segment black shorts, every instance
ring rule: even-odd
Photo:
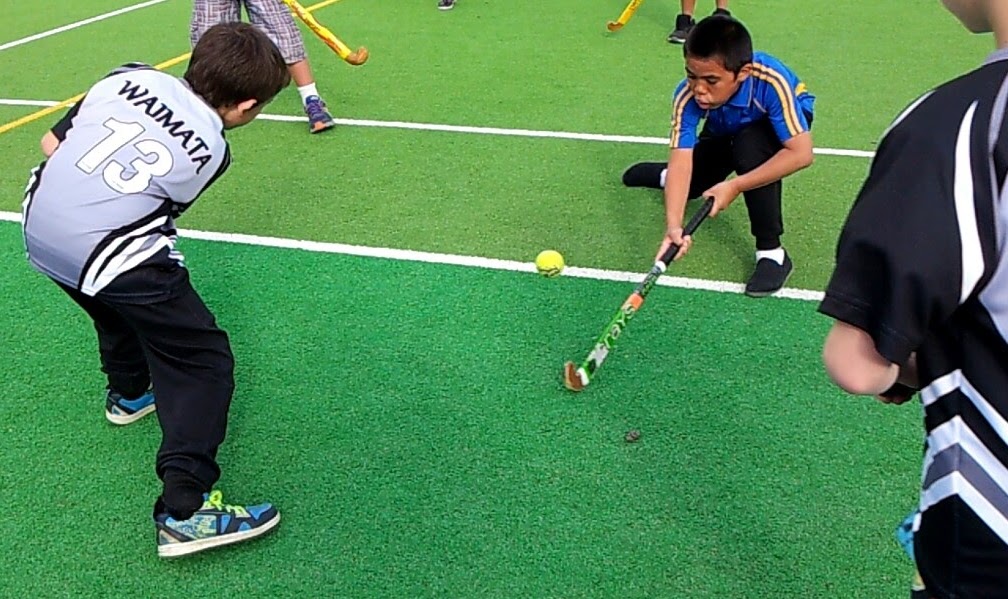
[[[927,509],[921,516],[921,527],[914,535],[914,549],[917,566],[928,592],[928,596],[937,599],[952,599],[981,598],[985,599],[1008,598],[1008,545],[962,500],[954,496],[943,500]]]

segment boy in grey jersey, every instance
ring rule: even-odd
[[[211,490],[221,475],[215,456],[226,432],[227,414],[234,387],[234,363],[228,338],[192,286],[175,244],[174,221],[231,164],[225,130],[248,124],[290,81],[281,52],[265,34],[248,24],[226,23],[209,29],[194,50],[185,76],[180,79],[139,64],[125,65],[98,82],[41,140],[45,160],[33,171],[23,206],[23,229],[28,258],[32,266],[55,281],[94,320],[103,372],[107,374],[106,417],[115,424],[128,424],[156,409],[163,434],[155,468],[164,485],[153,511],[159,556],[178,556],[259,536],[279,523],[279,513],[272,505],[236,506],[223,504],[220,492]]]

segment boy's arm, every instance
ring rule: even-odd
[[[795,90],[787,86],[778,85],[761,100],[768,119],[783,147],[773,156],[763,164],[749,172],[714,186],[704,194],[715,197],[715,203],[710,216],[715,216],[719,211],[724,209],[742,193],[782,179],[812,164],[814,157],[810,127],[802,108],[798,103]]]
[[[884,403],[902,404],[909,400],[920,386],[917,370],[916,354],[912,352],[906,363],[901,366],[894,364],[879,354],[871,336],[863,330],[842,321],[836,321],[828,334],[823,349],[822,358],[828,375],[840,387],[849,393],[859,395],[873,395]]]
[[[958,211],[973,209],[972,202],[991,201],[981,194],[967,199],[965,205],[949,197],[953,192],[945,179],[947,161],[952,159],[946,149],[939,146],[929,116],[916,119],[910,116],[882,141],[867,178],[843,227],[836,250],[836,266],[818,310],[836,321],[823,346],[823,361],[830,378],[849,393],[882,395],[881,400],[900,404],[911,396],[912,390],[930,382],[917,377],[916,352],[933,330],[947,320],[974,291],[979,278],[964,275],[963,266],[976,260],[962,239],[994,238],[994,231],[981,232],[976,223],[959,225]],[[950,122],[959,123],[958,115],[949,115]]]
[[[686,80],[682,80],[674,93],[670,140],[670,151],[664,188],[664,202],[666,210],[666,233],[657,255],[661,255],[671,243],[679,244],[680,249],[674,259],[678,259],[685,255],[689,248],[691,239],[682,237],[682,225],[691,182],[693,161],[693,149],[698,140],[696,132],[704,113],[696,103]]]
[[[658,253],[659,257],[672,242],[679,245],[680,249],[674,259],[680,259],[688,250],[690,240],[682,237],[684,215],[687,202],[692,173],[693,149],[672,149],[668,161],[664,191],[664,200],[666,212],[666,234]]]
[[[811,165],[814,159],[812,137],[808,130],[783,142],[781,150],[760,166],[749,172],[735,177],[711,188],[710,192],[715,198],[715,204],[711,212],[711,217],[727,206],[743,192],[761,187],[784,178]]]
[[[859,395],[878,395],[889,389],[896,383],[899,373],[899,367],[885,358],[876,351],[873,339],[867,332],[843,321],[836,321],[828,334],[824,345],[822,358],[828,375],[840,387],[849,393]]]
[[[47,159],[51,157],[60,143],[60,141],[52,131],[47,131],[44,135],[40,142],[41,149],[44,155]]]
[[[71,107],[44,135],[40,141],[41,150],[47,159],[51,157],[61,142],[65,139],[68,132],[72,127],[72,121],[77,115],[85,98],[82,98]]]

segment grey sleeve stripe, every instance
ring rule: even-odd
[[[988,142],[993,159],[995,186],[994,198],[999,197],[1008,175],[1008,139],[1008,132],[1003,131],[1005,110],[1008,105],[1008,76],[1002,83],[993,103],[990,124],[988,134]]]

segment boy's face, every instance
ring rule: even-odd
[[[990,26],[987,11],[987,0],[942,0],[947,9],[953,14],[971,31],[975,33],[990,31]]]
[[[686,56],[686,68],[687,84],[694,95],[694,99],[703,111],[719,107],[727,102],[749,75],[751,69],[751,65],[746,65],[737,75],[724,67],[723,60],[719,57],[701,58]]]

